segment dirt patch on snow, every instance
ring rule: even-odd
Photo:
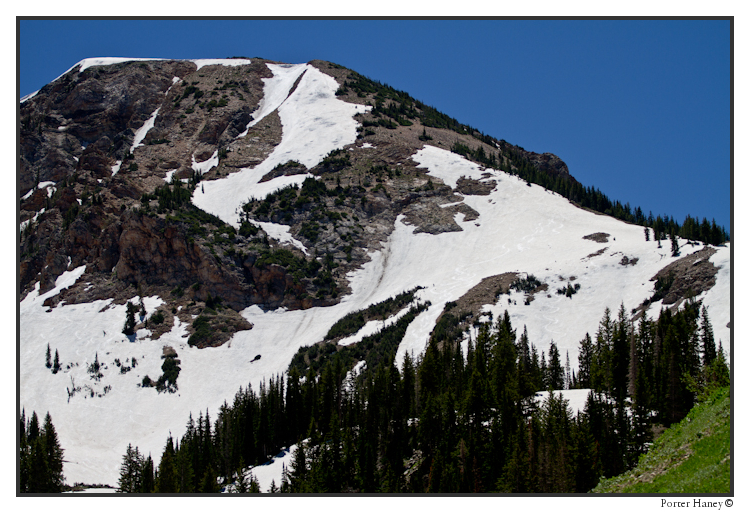
[[[600,243],[607,243],[608,241],[608,237],[611,236],[607,233],[601,232],[597,232],[592,234],[584,236],[582,238],[587,240],[591,240]]]
[[[604,247],[598,251],[590,254],[586,256],[583,260],[589,259],[594,257],[602,255],[608,248],[609,247]]]
[[[509,289],[511,284],[520,277],[520,273],[511,272],[501,274],[492,276],[485,278],[455,302],[457,311],[461,312],[466,311],[479,315],[483,306],[490,304],[495,304],[499,295],[506,293]]]
[[[672,275],[674,279],[664,295],[663,304],[671,305],[687,297],[690,291],[696,295],[708,290],[715,285],[718,268],[708,260],[716,252],[716,248],[706,247],[699,251],[684,257],[666,266],[651,278],[651,281],[663,280]]]

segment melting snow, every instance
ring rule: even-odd
[[[219,164],[218,149],[207,160],[200,162],[196,162],[194,154],[192,157],[192,169],[202,175],[206,173]],[[205,183],[211,183],[210,181]]]
[[[157,108],[140,128],[135,132],[133,145],[131,146],[130,153],[133,153],[137,147],[143,146],[142,142],[145,137],[150,129],[154,127],[155,120],[159,112],[159,108]]]
[[[238,212],[242,204],[252,197],[261,199],[270,193],[289,185],[302,183],[310,174],[283,176],[267,182],[259,183],[262,177],[277,165],[296,160],[309,168],[315,166],[331,151],[356,141],[356,122],[352,116],[369,108],[344,102],[335,96],[338,85],[334,79],[307,64],[288,66],[267,64],[275,76],[270,79],[264,79],[264,97],[256,111],[254,123],[258,122],[269,113],[278,109],[283,129],[282,141],[262,163],[253,168],[247,168],[221,179],[205,182],[194,193],[193,204],[215,215],[235,227],[239,226]],[[290,88],[300,78],[297,88],[290,95]]]
[[[169,432],[179,440],[190,413],[208,410],[215,416],[221,404],[250,383],[256,390],[260,382],[285,371],[299,347],[321,341],[332,324],[348,313],[359,310],[417,286],[423,287],[415,297],[433,304],[411,323],[397,353],[399,365],[408,350],[416,356],[423,350],[437,318],[447,301],[455,301],[486,277],[507,272],[532,273],[549,287],[526,306],[523,294],[502,295],[496,303],[485,306],[485,313],[496,318],[507,308],[518,334],[526,324],[531,342],[547,354],[551,339],[576,367],[579,340],[596,330],[606,306],[616,315],[622,300],[627,312],[653,293],[652,275],[672,261],[669,250],[645,241],[642,228],[579,209],[558,195],[502,172],[484,169],[451,152],[427,146],[412,157],[432,175],[454,188],[460,176],[483,179],[486,172],[498,183],[489,196],[465,196],[463,202],[480,213],[479,222],[465,222],[462,214],[455,217],[463,231],[434,234],[418,233],[400,217],[382,249],[371,253],[371,261],[349,275],[352,293],[336,305],[292,311],[265,311],[254,305],[241,312],[254,329],[236,333],[229,342],[218,348],[196,349],[187,345],[187,326],[175,318],[172,329],[155,341],[146,329],[131,340],[122,333],[126,308],[107,300],[48,308],[43,301],[72,285],[84,274],[85,266],[61,274],[52,290],[39,295],[39,285],[20,303],[20,407],[51,414],[66,453],[65,474],[68,481],[115,483],[128,442],[158,460]],[[310,65],[268,65],[275,77],[265,80],[264,98],[255,114],[258,121],[278,108],[283,128],[282,141],[262,164],[203,184],[194,192],[193,203],[238,227],[238,208],[250,197],[261,198],[281,187],[303,181],[308,175],[282,177],[260,184],[259,180],[278,164],[294,159],[311,168],[332,150],[356,142],[356,123],[352,116],[366,107],[344,103],[335,97],[336,82]],[[716,286],[702,296],[713,321],[715,337],[729,350],[730,245],[720,248],[710,260],[720,268]],[[161,374],[162,348],[173,346],[181,362],[177,393],[170,394],[139,386],[146,375],[156,380]],[[273,478],[279,486],[281,464],[289,465],[291,450],[275,458],[271,464],[251,469],[266,490]],[[45,365],[46,346],[59,351],[64,370],[53,375]],[[275,238],[304,247],[290,236],[288,226],[259,224]],[[554,290],[570,282],[580,284],[580,290],[571,298],[557,295]],[[103,377],[96,381],[86,370],[96,356],[103,366]],[[613,236],[605,245],[581,238],[597,231]],[[149,316],[164,302],[158,297],[142,298]],[[197,66],[247,64],[240,60],[196,61]],[[194,164],[203,174],[219,162],[217,153],[206,161]],[[564,391],[574,410],[579,408],[575,391]],[[363,337],[381,321],[367,325],[354,337]],[[621,266],[622,257],[639,258],[636,265]],[[107,64],[106,59],[92,59],[85,66]],[[700,249],[683,246],[683,255]],[[135,358],[137,365],[123,371]]]

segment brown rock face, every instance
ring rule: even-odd
[[[299,308],[304,305],[298,297],[304,293],[304,287],[295,284],[294,280],[283,267],[273,264],[260,268],[254,266],[255,258],[248,258],[240,265],[244,272],[240,272],[236,266],[224,265],[219,257],[213,255],[186,235],[175,225],[166,223],[163,219],[129,212],[124,215],[121,234],[118,241],[119,259],[115,266],[117,278],[127,283],[162,285],[169,287],[182,287],[194,300],[205,301],[210,297],[221,298],[224,305],[236,310],[241,310],[252,304],[259,304],[268,308],[277,308],[283,306]]]
[[[356,142],[337,151],[346,151],[309,169],[290,160],[267,174],[263,180],[310,172],[318,179],[280,197],[256,201],[242,212],[250,220],[287,224],[293,237],[305,244],[308,254],[281,244],[247,221],[237,230],[191,205],[190,196],[197,179],[209,181],[262,163],[281,143],[284,130],[278,111],[270,113],[252,127],[247,127],[263,96],[264,79],[274,75],[263,59],[239,66],[210,65],[199,68],[190,61],[138,61],[72,70],[20,105],[20,189],[20,211],[21,221],[30,221],[21,234],[20,280],[23,294],[40,281],[42,290],[51,288],[59,274],[86,264],[86,286],[76,286],[49,301],[84,302],[106,297],[121,301],[132,298],[134,283],[140,292],[157,294],[170,303],[165,313],[179,306],[197,316],[211,302],[236,312],[254,304],[267,308],[304,308],[335,303],[348,291],[348,273],[366,262],[370,251],[378,250],[391,232],[400,213],[421,232],[436,233],[461,230],[455,216],[479,222],[478,213],[460,201],[451,188],[427,177],[410,157],[423,146],[428,131],[430,144],[449,149],[457,142],[488,155],[499,155],[500,141],[446,128],[422,127],[419,116],[406,123],[380,124],[380,114],[359,114],[354,118],[363,125]],[[514,152],[546,172],[567,175],[567,166],[553,154],[534,154],[512,146]],[[464,195],[488,194],[496,183],[461,179],[456,190]],[[342,84],[354,76],[352,71],[317,60],[313,64]],[[377,104],[375,92],[361,93],[351,90],[338,98],[358,104]],[[217,154],[220,163],[200,177],[194,175],[193,162],[203,162]],[[158,109],[153,126],[135,147],[135,134]],[[31,191],[39,182],[54,182],[52,188]],[[191,184],[165,183],[166,174]]]

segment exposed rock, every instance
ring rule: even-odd
[[[520,274],[515,272],[509,272],[484,278],[480,283],[476,285],[456,301],[455,309],[459,312],[472,312],[477,318],[481,313],[483,305],[492,305],[496,304],[500,295],[507,293],[511,284],[520,277]]]
[[[673,281],[663,297],[663,304],[672,305],[688,297],[689,292],[696,295],[708,290],[715,285],[718,269],[709,259],[716,252],[716,248],[707,247],[684,257],[668,265],[651,278],[651,281],[656,281],[660,278],[664,279],[673,276]]]
[[[600,243],[607,243],[608,241],[608,237],[611,236],[607,233],[601,232],[597,232],[592,234],[581,237],[586,240],[591,240]]]
[[[462,177],[457,180],[456,192],[466,195],[489,195],[496,186],[497,182],[493,180],[482,181],[474,179],[469,179]]]

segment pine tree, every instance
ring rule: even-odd
[[[53,375],[60,371],[61,366],[60,368],[59,354],[57,348],[55,351],[54,362],[52,368]]]
[[[578,359],[579,363],[578,382],[578,386],[584,389],[592,387],[591,382],[591,369],[594,352],[594,346],[590,336],[587,332],[580,344],[579,355]]]
[[[142,478],[140,493],[153,493],[155,489],[155,485],[154,466],[153,461],[150,454],[146,458],[143,464],[141,474]]]
[[[670,232],[671,247],[672,257],[676,257],[680,256],[680,249],[679,244],[675,235],[673,231],[671,234]]]
[[[219,488],[217,480],[217,475],[212,465],[209,465],[205,472],[201,481],[200,493],[219,493]]]
[[[33,412],[28,431],[25,436],[25,443],[22,447],[22,492],[35,493],[61,493],[64,485],[63,464],[63,450],[60,445],[50,414],[46,414],[43,427],[40,431],[37,414]]]
[[[28,427],[25,415],[25,408],[21,413],[19,430],[20,434],[19,451],[19,489],[22,494],[28,492],[29,483],[30,461],[30,447],[28,437]]]
[[[703,367],[709,367],[717,355],[713,332],[710,320],[708,314],[707,309],[704,305],[701,311],[701,341],[703,353]]]
[[[46,364],[45,364],[47,368],[52,368],[51,353],[49,344],[47,344],[46,353]]]
[[[550,341],[549,362],[547,366],[547,377],[545,383],[545,389],[560,390],[564,388],[565,384],[565,373],[560,361],[560,356],[559,351],[554,341]]]
[[[51,491],[54,493],[61,493],[64,481],[63,470],[63,450],[60,445],[56,431],[48,411],[45,417],[44,428],[45,452],[48,463],[50,474],[50,480],[52,487]]]
[[[126,319],[125,323],[123,327],[122,333],[128,336],[132,336],[134,333],[134,329],[136,325],[135,314],[139,309],[129,301],[128,301],[126,305]]]
[[[143,485],[143,468],[145,462],[137,447],[133,448],[131,444],[128,444],[120,470],[120,476],[118,480],[118,493],[138,493],[142,491]]]
[[[161,460],[159,464],[155,485],[155,489],[156,493],[178,493],[178,484],[174,461],[175,455],[173,441],[170,435],[164,449]]]

